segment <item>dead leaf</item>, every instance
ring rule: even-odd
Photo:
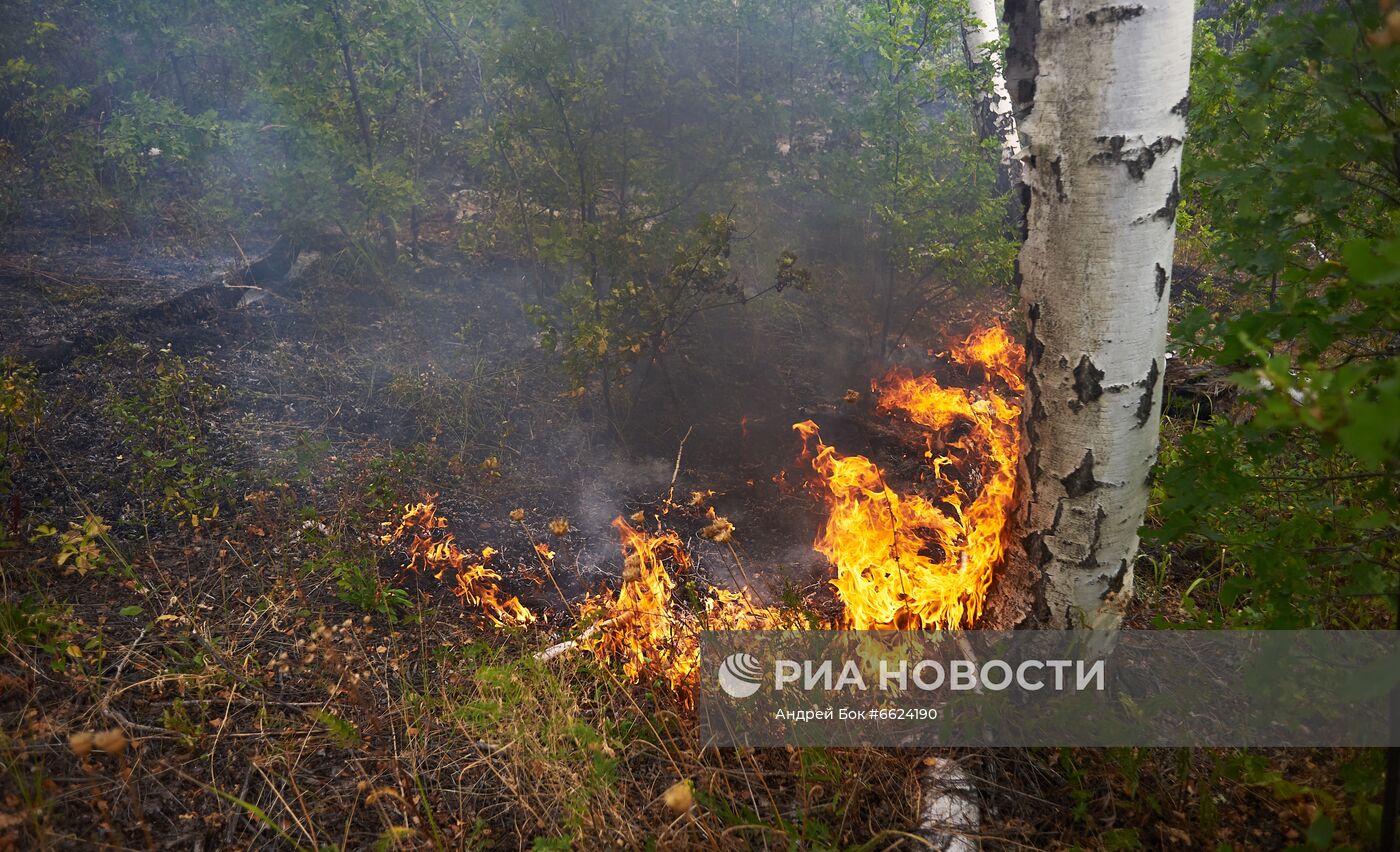
[[[691,780],[684,779],[675,783],[664,792],[663,801],[668,809],[676,813],[683,813],[689,810],[694,804],[694,798]]]

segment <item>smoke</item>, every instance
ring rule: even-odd
[[[157,234],[148,243],[110,236],[95,251],[121,252],[126,275],[148,276],[176,246],[204,245],[231,267],[287,234],[306,252],[285,279],[261,280],[229,317],[180,318],[193,350],[218,353],[263,459],[310,435],[333,442],[439,452],[457,478],[432,487],[486,490],[485,501],[571,516],[585,569],[617,563],[613,518],[668,494],[714,489],[716,510],[732,518],[756,571],[813,571],[814,508],[791,479],[775,484],[800,449],[791,424],[811,418],[856,453],[865,439],[845,397],[895,362],[920,362],[967,313],[949,305],[990,302],[1010,263],[1001,204],[990,198],[998,156],[982,147],[957,37],[958,12],[935,8],[901,19],[880,4],[683,2],[595,4],[511,0],[485,19],[459,0],[346,5],[345,21],[280,1],[237,21],[219,4],[146,20],[83,3],[56,15],[57,34],[40,47],[3,36],[6,51],[33,61],[36,86],[89,86],[91,100],[19,127],[40,105],[0,92],[0,130],[38,179],[27,204],[116,211],[116,233]],[[62,231],[26,237],[34,254],[91,240],[88,221],[76,216]],[[173,116],[211,123],[209,151],[162,137]],[[11,34],[31,33],[49,4],[16,2],[3,15]],[[101,145],[40,148],[36,141],[110,126]],[[89,199],[49,178],[87,168]],[[143,168],[125,173],[117,140],[129,138]],[[707,255],[700,247],[725,218],[728,236]],[[784,252],[797,258],[780,292],[774,287]],[[909,32],[928,36],[910,49]]]
[[[579,525],[588,535],[591,542],[613,541],[600,553],[595,553],[595,563],[615,560],[616,547],[615,536],[610,527],[612,522],[631,502],[641,498],[652,498],[666,495],[672,469],[661,459],[631,461],[611,457],[584,473],[577,487],[574,503],[574,513]]]

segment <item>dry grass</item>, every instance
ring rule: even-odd
[[[307,490],[290,486],[248,494],[243,506],[212,524],[137,542],[106,538],[103,567],[83,575],[61,573],[46,540],[6,552],[3,687],[5,794],[0,829],[8,846],[227,847],[360,848],[376,844],[440,848],[635,848],[651,842],[666,848],[858,845],[911,822],[914,757],[873,752],[744,752],[697,749],[691,721],[663,690],[630,685],[583,653],[539,664],[530,653],[549,643],[543,631],[493,629],[426,582],[409,610],[367,615],[343,602],[325,554],[350,560],[388,514],[371,507],[389,501],[362,455],[341,478]],[[120,755],[70,748],[70,736],[112,730],[130,744]],[[695,806],[679,813],[664,803],[662,793],[680,780],[693,784]],[[389,569],[377,581],[414,584]]]
[[[108,572],[62,578],[43,548],[7,553],[3,719],[4,796],[0,830],[8,848],[437,848],[923,848],[914,833],[920,753],[887,750],[699,749],[691,721],[662,688],[624,684],[617,672],[580,653],[539,664],[530,653],[549,644],[544,628],[501,630],[487,627],[444,595],[425,588],[397,623],[355,611],[336,599],[333,579],[300,571],[300,564],[325,543],[309,542],[289,491],[264,498],[217,529],[189,533],[182,547],[115,548]],[[1050,749],[956,754],[979,782],[989,848],[1126,848],[1231,841],[1239,848],[1266,848],[1299,834],[1329,795],[1319,785],[1280,795],[1268,777],[1230,777],[1228,753]],[[318,520],[342,539],[362,538],[376,523],[360,495],[344,491]],[[1301,780],[1324,780],[1339,756],[1290,753],[1270,759]],[[70,735],[113,730],[130,743],[120,754],[74,753]],[[694,804],[680,812],[668,806],[664,793],[677,782],[690,782]]]
[[[537,363],[491,362],[469,333],[455,364],[425,372],[416,317],[450,317],[449,305],[423,311],[424,300],[450,294],[404,292],[404,313],[378,320],[362,352],[345,343],[348,333],[310,332],[226,349],[217,367],[246,409],[212,413],[209,464],[237,470],[238,488],[222,496],[219,517],[192,528],[131,491],[122,458],[133,451],[101,416],[106,395],[127,392],[119,358],[76,363],[55,380],[43,426],[23,438],[21,527],[0,552],[0,848],[477,849],[487,848],[914,849],[921,752],[861,749],[701,749],[692,718],[663,686],[624,683],[620,671],[577,653],[539,664],[532,653],[578,632],[550,582],[531,574],[532,541],[508,515],[523,505],[536,532],[569,507],[549,500],[548,477],[578,479],[586,444],[565,444],[560,426],[571,416]],[[955,753],[979,785],[986,848],[1278,847],[1301,842],[1318,812],[1342,818],[1368,801],[1342,795],[1343,754],[1039,749]],[[373,542],[402,504],[437,491],[463,546],[502,548],[506,583],[544,618],[529,628],[497,629],[464,608],[430,577],[402,575],[396,555]],[[113,528],[92,542],[99,556],[84,575],[57,565],[58,536],[31,538],[40,522],[61,529],[89,514],[103,515]],[[559,538],[556,577],[586,591],[601,576],[576,573],[580,542]],[[400,445],[352,434],[346,421],[387,412]],[[1181,597],[1164,572],[1162,588],[1144,581],[1144,594],[1159,603]]]

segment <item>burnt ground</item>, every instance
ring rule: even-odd
[[[828,295],[790,294],[707,315],[671,353],[637,401],[623,439],[605,434],[586,401],[577,401],[522,310],[534,291],[528,270],[508,262],[464,259],[443,248],[402,264],[380,287],[344,258],[305,258],[290,282],[246,306],[216,285],[242,257],[229,239],[75,237],[57,220],[38,219],[7,233],[0,247],[0,353],[35,360],[44,415],[12,459],[17,487],[5,514],[2,628],[0,847],[121,848],[524,847],[543,839],[582,847],[751,848],[764,837],[805,848],[857,843],[910,848],[922,754],[852,750],[735,755],[695,749],[665,691],[626,688],[581,655],[551,670],[529,664],[529,653],[568,633],[581,595],[615,580],[621,568],[612,518],[644,509],[685,537],[701,578],[733,586],[736,554],[762,598],[829,611],[825,564],[810,548],[819,515],[801,487],[791,423],[813,417],[830,444],[893,462],[897,454],[841,396],[873,373]],[[1336,755],[1285,755],[1282,773],[1325,781],[1284,799],[1258,795],[1279,773],[1248,776],[1218,754],[1033,750],[957,755],[981,782],[991,848],[1191,844],[1278,847],[1297,837],[1323,799]],[[373,541],[404,504],[432,494],[464,548],[496,547],[504,586],[542,617],[536,628],[497,630],[427,577],[403,573],[402,554]],[[92,541],[92,565],[55,564],[61,534],[90,514],[111,527]],[[703,511],[686,506],[693,491],[736,525],[735,553],[699,537]],[[141,426],[168,416],[196,436],[197,453],[181,455]],[[692,780],[703,807],[678,821],[661,796],[679,777]],[[197,505],[195,522],[164,498],[170,482]],[[87,731],[117,733],[121,748],[82,747]],[[145,452],[177,460],[151,483]],[[403,588],[402,604],[362,595],[369,588]],[[533,557],[536,542],[558,553],[551,571]],[[252,257],[272,241],[253,237],[241,246]],[[561,516],[571,525],[561,537],[546,528]]]
[[[45,395],[65,407],[50,452],[70,462],[65,475],[80,484],[92,510],[109,519],[129,516],[122,483],[131,470],[103,455],[122,456],[100,410],[131,360],[112,353],[112,344],[140,343],[151,353],[207,361],[213,381],[228,389],[207,436],[210,449],[229,471],[275,473],[295,466],[313,488],[324,462],[366,453],[419,455],[418,496],[435,493],[463,543],[498,548],[507,562],[531,564],[534,540],[508,518],[512,508],[523,507],[537,528],[552,517],[570,518],[573,529],[566,541],[573,592],[617,573],[617,548],[611,520],[672,495],[679,504],[696,491],[739,528],[736,547],[767,596],[792,586],[819,592],[826,567],[810,547],[818,520],[813,499],[802,492],[795,422],[813,417],[844,452],[874,452],[857,408],[840,402],[846,388],[865,388],[875,368],[863,360],[861,343],[832,323],[821,300],[791,293],[717,311],[692,326],[637,395],[622,438],[606,433],[588,400],[572,400],[553,354],[542,351],[523,306],[536,298],[530,270],[508,262],[470,261],[443,249],[401,265],[387,287],[358,280],[361,270],[304,255],[290,279],[245,306],[239,291],[216,293],[231,271],[268,248],[270,236],[219,237],[191,245],[186,237],[75,236],[59,218],[39,218],[9,232],[0,248],[0,311],[5,353],[37,362]],[[693,535],[705,521],[675,517],[700,565],[723,583],[734,574],[730,551]],[[30,501],[58,490],[37,464]]]
[[[214,281],[220,272],[241,262],[240,250],[255,258],[272,240],[253,234],[239,243],[231,236],[193,241],[187,236],[86,235],[75,231],[67,217],[56,211],[36,211],[7,224],[0,237],[0,338],[7,353],[34,356],[59,349],[99,330],[113,335],[139,313],[160,306],[190,290]]]
[[[0,670],[0,710],[6,721],[0,846],[106,844],[181,848],[279,844],[283,826],[336,824],[365,846],[386,831],[384,805],[356,812],[356,779],[415,795],[403,772],[404,744],[431,723],[424,707],[403,701],[414,677],[440,676],[444,649],[485,647],[515,662],[567,631],[582,595],[616,578],[622,566],[612,519],[647,507],[688,536],[699,574],[731,584],[733,555],[694,534],[706,523],[700,510],[683,507],[693,490],[713,490],[720,509],[755,531],[737,540],[744,559],[763,565],[810,536],[812,502],[773,484],[770,452],[796,454],[782,414],[738,430],[748,397],[787,405],[810,390],[774,369],[761,394],[753,391],[752,349],[804,309],[794,306],[747,326],[749,352],[722,315],[704,333],[733,340],[712,391],[702,387],[711,371],[679,357],[640,399],[626,443],[604,434],[585,403],[572,399],[552,353],[543,352],[522,307],[534,290],[525,269],[506,262],[468,262],[447,251],[405,262],[381,284],[345,255],[305,256],[292,276],[247,305],[226,274],[270,244],[271,238],[194,242],[187,237],[75,236],[60,218],[38,218],[7,232],[0,253],[0,354],[35,362],[44,415],[12,456],[16,484],[5,512],[3,625],[9,657]],[[373,541],[407,504],[431,495],[464,548],[497,548],[493,567],[544,623],[531,634],[496,631],[431,577],[405,574],[401,553]],[[498,725],[436,739],[455,754],[428,781],[434,810],[457,817],[437,839],[515,848],[537,835],[578,831],[561,813],[525,813],[541,799],[502,788],[501,770],[541,781],[538,762],[487,766],[489,792],[459,790],[460,760]],[[110,527],[89,539],[91,565],[55,565],[58,538],[88,515]],[[78,754],[66,738],[93,730],[123,732],[120,773],[100,751]],[[310,812],[258,817],[300,782],[319,791]],[[273,771],[267,765],[306,733],[309,720],[318,742],[313,752]],[[339,729],[313,713],[317,706],[350,725],[361,747],[319,741]],[[632,784],[665,786],[654,756],[638,755]],[[481,696],[482,685],[452,673],[442,688]],[[571,792],[568,759],[543,781]],[[819,585],[822,565],[803,547],[808,585]],[[558,553],[552,571],[538,566],[537,541]],[[517,720],[542,737],[549,726],[524,709]],[[166,500],[172,487],[196,504],[194,511]],[[553,518],[570,520],[566,535],[546,531]],[[167,427],[194,433],[186,446]]]
[[[756,507],[783,500],[769,478],[795,455],[798,445],[788,431],[800,398],[814,398],[811,388],[787,383],[770,353],[755,352],[767,330],[749,330],[749,339],[723,345],[731,363],[694,369],[685,353],[647,388],[630,422],[626,445],[604,434],[585,404],[564,397],[568,388],[523,310],[533,291],[527,271],[511,264],[424,260],[396,271],[387,293],[333,279],[304,259],[292,281],[251,305],[187,307],[190,296],[216,286],[242,260],[232,243],[191,247],[185,239],[79,238],[42,219],[10,231],[0,249],[0,329],[6,353],[38,362],[46,396],[71,403],[58,447],[66,459],[87,458],[109,478],[85,489],[97,513],[117,518],[122,467],[99,463],[98,452],[112,448],[83,406],[82,392],[117,380],[122,361],[105,349],[113,340],[142,344],[152,351],[205,360],[228,393],[209,443],[231,468],[268,471],[310,447],[324,460],[366,450],[421,452],[444,462],[441,481],[423,483],[469,531],[458,536],[493,545],[508,555],[527,543],[506,516],[518,505],[540,518],[570,517],[576,529],[569,542],[584,575],[601,571],[616,549],[610,519],[671,492],[676,450],[689,432],[674,491],[718,490],[719,508],[747,521]],[[788,510],[758,514],[764,532],[787,527]],[[271,241],[254,237],[239,248],[255,258]],[[755,357],[767,362],[772,381],[751,368]],[[775,410],[747,415],[756,398]]]

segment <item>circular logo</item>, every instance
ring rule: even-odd
[[[758,659],[746,653],[737,652],[726,657],[719,667],[718,680],[722,690],[733,698],[746,698],[756,693],[761,685],[762,675],[762,666]]]

